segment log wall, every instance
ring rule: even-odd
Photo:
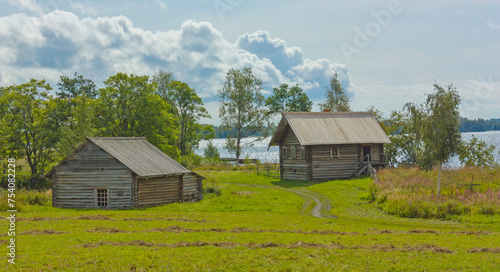
[[[284,136],[280,146],[280,163],[281,179],[294,179],[307,180],[308,178],[307,172],[306,155],[305,147],[301,146],[297,138],[291,129],[287,129]],[[284,156],[283,147],[287,147],[287,157]],[[296,156],[292,158],[292,147],[294,147]]]
[[[179,176],[171,176],[159,178],[149,178],[151,179],[139,178],[137,180],[137,206],[140,207],[149,206],[153,206],[167,203],[178,202],[181,198],[182,193],[181,188],[183,188],[183,180],[182,176],[178,175]]]
[[[96,208],[95,190],[98,188],[108,189],[108,208],[123,208],[132,206],[132,172],[120,162],[91,142],[88,142],[74,154],[66,159],[57,169],[52,175],[53,183],[53,205],[57,207],[70,208]]]
[[[355,167],[359,160],[359,145],[353,145],[325,145],[311,146],[312,180],[322,180],[352,177]],[[339,158],[331,158],[330,149],[333,147],[338,149],[340,154]]]
[[[383,145],[381,144],[373,144],[371,148],[372,156],[372,161],[379,162],[383,162]]]
[[[202,199],[203,198],[202,191],[202,178],[199,176],[193,173],[188,173],[183,176],[184,187],[183,192],[183,201],[198,201]]]

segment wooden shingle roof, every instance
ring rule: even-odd
[[[187,173],[192,173],[203,178],[202,176],[192,171],[187,169],[147,141],[144,137],[87,137],[85,141],[49,172],[43,176],[49,177],[66,161],[77,153],[82,147],[91,142],[112,156],[128,168],[139,177],[157,177],[173,175],[181,175]]]
[[[192,171],[187,169],[147,141],[144,137],[87,137],[87,140],[92,142],[114,157],[123,164],[140,177],[144,177],[168,175],[188,173]]]
[[[287,129],[291,129],[298,139],[301,145],[319,145],[342,144],[383,144],[390,143],[389,139],[378,123],[369,112],[283,112],[281,120],[269,144],[271,146],[279,144]]]

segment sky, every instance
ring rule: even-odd
[[[0,86],[8,86],[28,82],[31,78],[47,80],[56,90],[60,75],[72,76],[76,72],[95,81],[102,88],[104,80],[119,72],[140,75],[151,75],[160,70],[172,72],[177,80],[184,81],[200,95],[213,119],[203,121],[214,124],[219,124],[217,94],[230,68],[251,67],[255,75],[263,81],[263,94],[268,97],[273,88],[283,83],[301,86],[315,104],[313,110],[318,111],[317,104],[323,101],[329,80],[336,73],[349,94],[353,110],[362,111],[373,106],[387,115],[394,110],[401,110],[406,102],[424,103],[426,94],[433,93],[433,83],[455,86],[462,98],[461,115],[470,118],[500,118],[500,12],[500,2],[496,0],[387,1],[337,1],[315,0],[308,1],[212,0],[174,1],[156,0],[132,1],[0,0]]]

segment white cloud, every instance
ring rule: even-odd
[[[288,68],[301,64],[304,59],[302,49],[296,46],[288,47],[286,41],[278,38],[272,38],[269,32],[265,31],[258,31],[253,33],[240,36],[236,42],[238,47],[247,51],[255,54],[262,58],[266,58],[272,61],[277,68],[283,72],[286,72]]]
[[[34,14],[40,14],[44,13],[44,12],[41,6],[36,3],[36,1],[32,0],[3,0],[3,2],[5,2],[12,6],[14,6],[18,7],[23,10],[25,10]]]
[[[193,87],[205,98],[213,97],[225,79],[225,73],[231,68],[239,69],[248,66],[252,68],[256,76],[262,79],[266,90],[283,83],[293,84],[297,83],[308,90],[318,89],[322,91],[328,80],[334,73],[338,73],[344,85],[349,86],[350,82],[347,67],[325,59],[313,60],[305,58],[300,47],[288,46],[284,40],[271,37],[269,33],[261,31],[240,36],[236,42],[227,41],[220,32],[207,22],[185,21],[178,30],[161,31],[154,33],[134,26],[131,20],[124,16],[89,18],[80,18],[72,12],[56,10],[49,13],[31,17],[24,14],[15,14],[0,18],[0,51],[8,55],[1,60],[0,83],[5,85],[23,82],[35,76],[57,81],[55,74],[71,74],[75,71],[85,75],[96,75],[94,79],[98,84],[114,73],[120,72],[151,75],[160,69],[172,71],[179,80],[185,81]]]
[[[54,87],[61,74],[71,76],[75,71],[93,80],[99,85],[110,76],[118,72],[152,75],[160,69],[172,71],[178,79],[186,82],[201,95],[214,118],[211,123],[217,123],[217,104],[215,94],[225,79],[226,72],[231,68],[251,67],[255,75],[264,81],[265,95],[280,83],[299,84],[313,101],[320,101],[324,96],[326,86],[330,77],[337,73],[342,84],[352,96],[352,106],[357,110],[363,110],[373,105],[388,113],[394,109],[400,109],[407,102],[421,103],[432,90],[432,82],[428,85],[409,84],[398,86],[357,86],[351,82],[348,66],[325,59],[314,59],[306,58],[302,48],[288,45],[284,40],[272,37],[268,32],[262,31],[243,34],[234,41],[229,41],[210,23],[187,20],[177,29],[153,32],[134,26],[131,20],[124,16],[89,18],[82,18],[71,12],[57,10],[49,13],[30,16],[20,13],[0,18],[0,85],[5,86],[22,83],[32,78],[47,79]],[[478,79],[477,81],[463,82],[458,85],[462,97],[468,97],[467,117],[497,116],[500,111],[496,101],[500,101],[498,84],[489,79],[482,86],[491,86],[496,91],[485,98],[484,91],[492,89],[486,87],[477,95],[474,90],[477,82],[485,82]],[[24,5],[30,8],[30,1],[26,1]]]
[[[159,7],[161,11],[166,11],[167,9],[167,5],[164,1],[158,0],[155,1],[155,2]]]

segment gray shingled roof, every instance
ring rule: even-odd
[[[145,138],[139,137],[87,137],[88,140],[94,143],[114,157],[123,164],[140,177],[156,176],[178,174],[193,172],[184,167],[164,153],[150,143]]]
[[[271,146],[278,145],[281,139],[289,126],[297,137],[301,145],[318,145],[337,144],[390,143],[390,140],[377,122],[369,112],[282,112],[283,116],[269,144]]]

